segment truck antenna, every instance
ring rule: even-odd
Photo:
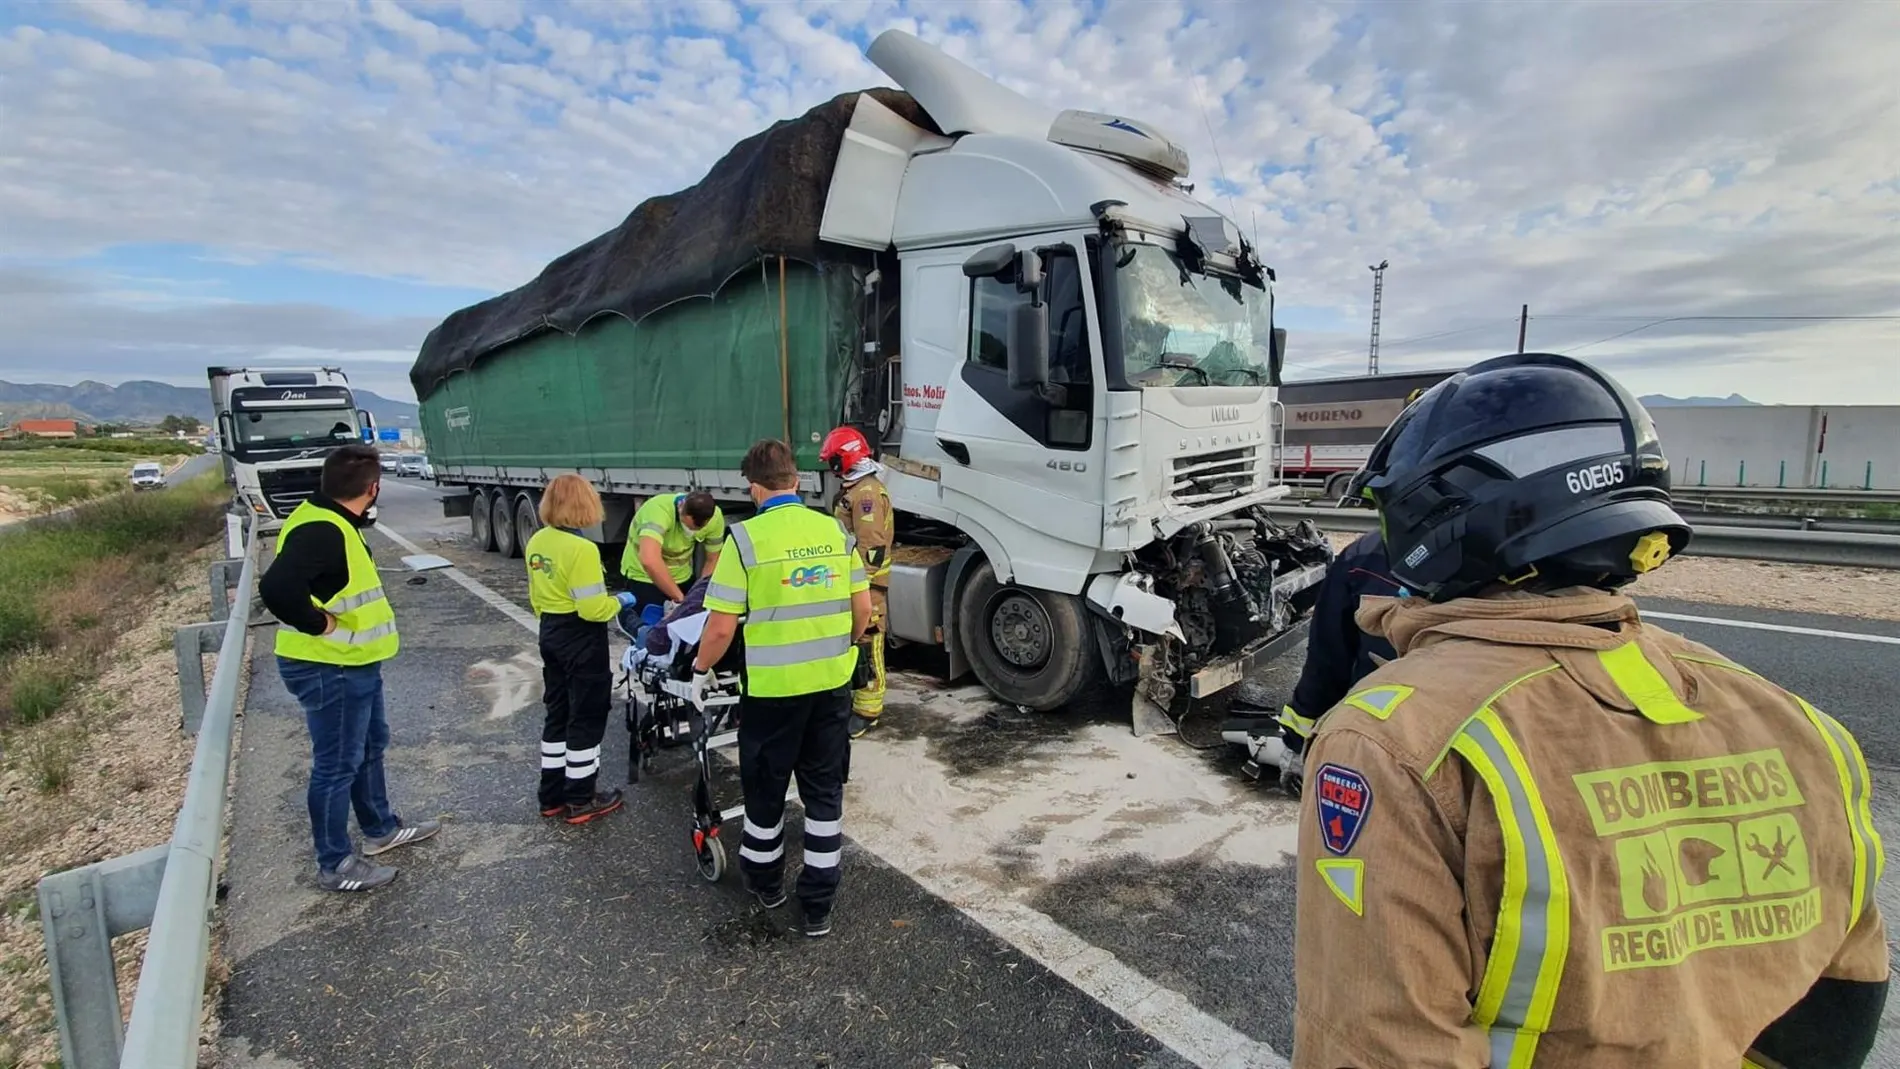
[[[1223,185],[1227,189],[1226,196],[1229,203],[1230,212],[1237,214],[1233,193],[1234,186],[1228,179],[1206,105],[1199,86],[1203,76],[1197,75],[1192,81],[1195,97],[1210,139],[1210,146],[1214,155],[1218,174]]]

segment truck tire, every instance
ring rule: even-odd
[[[491,497],[486,490],[478,488],[473,491],[470,512],[471,536],[479,552],[493,552],[496,547],[492,520]]]
[[[1095,684],[1102,666],[1081,600],[1073,596],[998,583],[988,560],[975,561],[957,604],[958,635],[976,675],[1000,699],[1038,711],[1058,709]]]
[[[515,529],[513,502],[505,489],[496,492],[491,499],[491,520],[497,552],[506,558],[520,557],[521,543]]]
[[[1347,472],[1340,472],[1328,477],[1324,485],[1323,496],[1327,501],[1339,501],[1344,497],[1347,486],[1352,479],[1353,473]]]
[[[518,542],[524,551],[528,541],[540,527],[538,512],[538,502],[534,494],[524,492],[516,498],[514,508],[514,528]]]

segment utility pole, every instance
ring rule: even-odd
[[[1382,305],[1383,275],[1389,264],[1389,260],[1382,260],[1377,266],[1369,265],[1369,269],[1374,275],[1375,281],[1372,308],[1368,366],[1368,375],[1377,375],[1379,371],[1378,363],[1380,322]]]
[[[1525,351],[1528,317],[1528,305],[1524,303],[1521,307],[1517,349],[1517,353],[1521,354]]]

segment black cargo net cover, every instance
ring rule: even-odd
[[[619,226],[552,261],[534,280],[514,290],[453,313],[427,336],[409,375],[419,400],[428,397],[452,371],[464,370],[489,353],[548,329],[572,334],[602,312],[615,312],[636,320],[676,300],[713,294],[730,277],[768,255],[813,262],[822,261],[818,234],[835,161],[859,93],[848,92],[736,144],[698,184],[678,193],[653,197],[640,204]],[[913,124],[935,132],[936,127],[908,94],[892,88],[863,90]],[[847,250],[829,245],[834,258]]]

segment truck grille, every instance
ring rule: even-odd
[[[260,471],[259,476],[260,490],[277,518],[286,518],[299,504],[313,496],[319,490],[321,468],[306,468]]]
[[[1175,457],[1172,461],[1167,495],[1173,503],[1191,506],[1210,504],[1252,492],[1257,486],[1258,448],[1253,445],[1192,455]]]

